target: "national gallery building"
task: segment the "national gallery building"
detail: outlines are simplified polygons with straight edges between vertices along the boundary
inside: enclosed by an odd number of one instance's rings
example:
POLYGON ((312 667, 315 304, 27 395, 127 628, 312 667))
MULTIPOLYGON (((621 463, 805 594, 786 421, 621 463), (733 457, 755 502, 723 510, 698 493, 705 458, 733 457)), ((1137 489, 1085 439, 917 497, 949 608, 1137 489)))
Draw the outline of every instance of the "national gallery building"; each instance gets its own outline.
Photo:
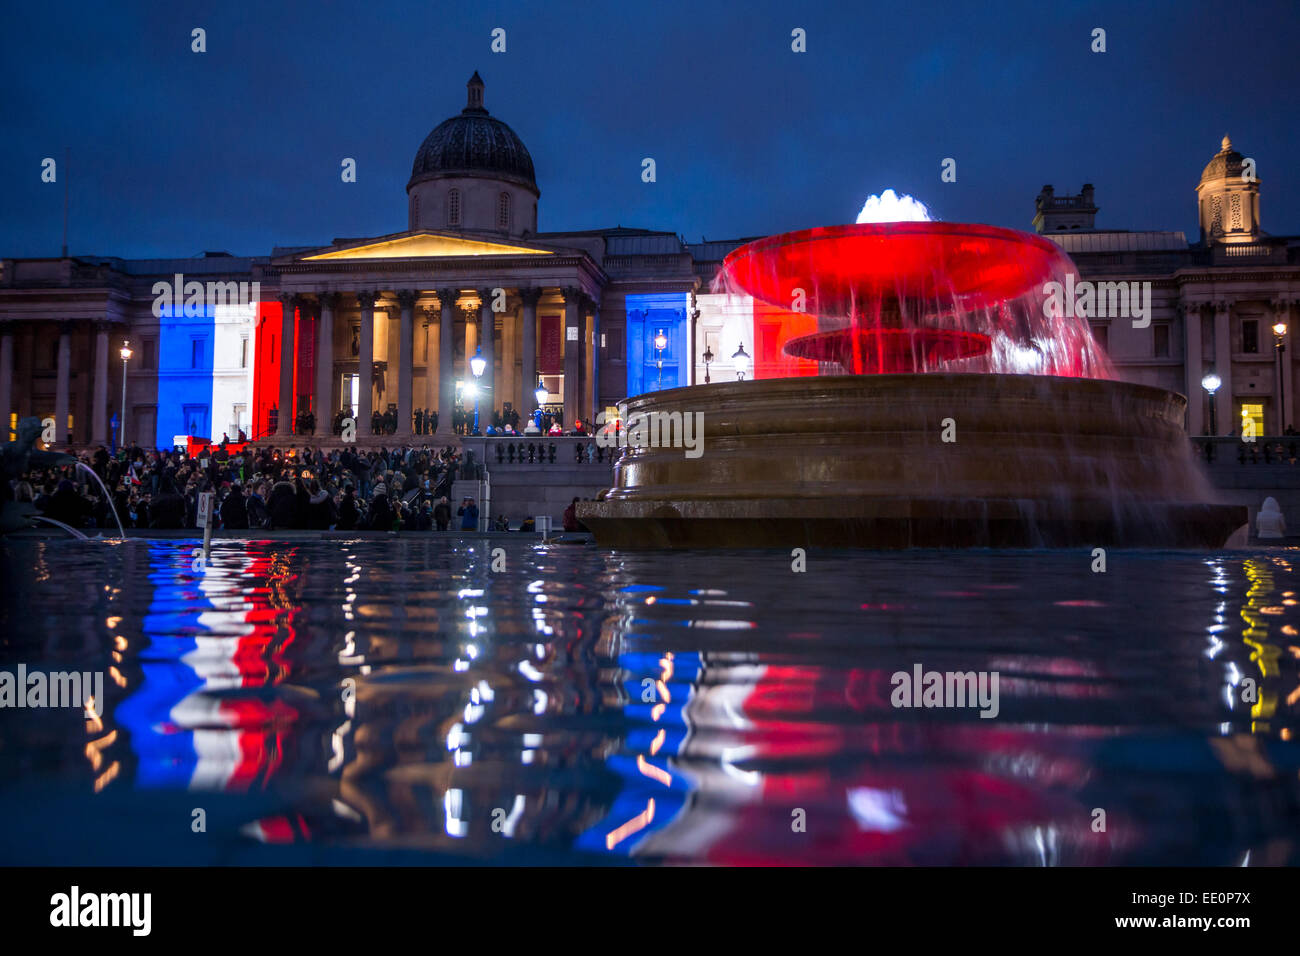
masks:
MULTIPOLYGON (((268 256, 236 257, 223 252, 183 259, 129 260, 100 256, 0 260, 0 414, 11 430, 25 416, 55 419, 58 445, 107 445, 124 408, 125 441, 168 448, 187 435, 328 443, 339 410, 357 416, 359 442, 395 440, 370 434, 374 412, 391 412, 398 442, 413 437, 413 416, 436 412, 438 438, 449 439, 457 407, 471 410, 476 394, 486 423, 503 410, 527 417, 540 404, 571 429, 630 395, 688 384, 787 374, 770 363, 781 319, 746 299, 709 292, 724 256, 748 239, 688 244, 673 232, 618 228, 562 233, 538 231, 539 190, 532 158, 520 138, 484 106, 484 84, 475 73, 464 109, 432 130, 417 150, 407 188, 407 229, 378 237, 337 239, 325 246, 273 249, 268 256), (309 413, 311 437, 291 438, 309 413)), ((1189 394, 1188 432, 1206 434, 1208 401, 1201 379, 1212 369, 1222 382, 1214 396, 1218 432, 1228 435, 1248 416, 1268 435, 1295 423, 1293 326, 1300 320, 1300 239, 1273 237, 1261 230, 1259 183, 1243 176, 1243 158, 1226 137, 1195 185, 1201 234, 1191 244, 1182 232, 1098 231, 1093 186, 1072 197, 1043 187, 1032 228, 1062 245, 1086 280, 1152 282, 1151 324, 1135 329, 1129 319, 1095 319, 1092 329, 1123 377, 1189 394)))

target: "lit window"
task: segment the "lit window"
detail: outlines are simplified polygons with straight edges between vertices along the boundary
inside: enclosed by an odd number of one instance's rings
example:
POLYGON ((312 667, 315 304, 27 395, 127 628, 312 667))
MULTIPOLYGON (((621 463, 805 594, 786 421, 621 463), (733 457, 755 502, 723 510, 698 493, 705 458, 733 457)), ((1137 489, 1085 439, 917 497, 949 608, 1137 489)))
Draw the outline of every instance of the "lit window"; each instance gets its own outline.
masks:
POLYGON ((454 188, 449 191, 448 197, 447 216, 447 221, 449 226, 459 226, 461 221, 460 198, 460 193, 459 189, 454 188))

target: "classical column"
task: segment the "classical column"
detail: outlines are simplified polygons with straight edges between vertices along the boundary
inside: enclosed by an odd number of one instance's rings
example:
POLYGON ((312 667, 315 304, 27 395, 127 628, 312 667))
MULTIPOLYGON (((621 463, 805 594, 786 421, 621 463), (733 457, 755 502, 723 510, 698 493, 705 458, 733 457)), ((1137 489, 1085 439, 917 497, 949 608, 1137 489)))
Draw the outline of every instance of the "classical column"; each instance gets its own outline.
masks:
POLYGON ((516 368, 516 359, 518 348, 517 326, 519 319, 519 312, 517 306, 513 305, 503 314, 503 322, 501 336, 502 360, 501 366, 502 374, 498 387, 500 392, 498 404, 503 410, 507 401, 511 403, 512 407, 519 411, 518 384, 518 374, 516 368))
POLYGON ((478 331, 471 309, 466 309, 464 317, 464 327, 463 366, 460 373, 462 381, 468 383, 476 380, 472 373, 471 362, 478 349, 478 331))
POLYGON ((96 339, 93 392, 91 444, 107 444, 108 436, 107 420, 109 327, 105 321, 95 325, 96 339))
POLYGON ((437 366, 439 354, 439 324, 434 319, 434 309, 425 306, 422 310, 423 318, 423 328, 426 339, 426 367, 425 390, 421 403, 426 415, 438 409, 439 405, 437 386, 437 366))
POLYGON ((486 410, 486 419, 481 421, 480 429, 484 432, 492 422, 492 411, 499 406, 499 397, 495 390, 495 315, 492 309, 492 304, 495 297, 493 288, 482 288, 477 290, 480 297, 479 318, 479 338, 478 347, 485 362, 485 369, 479 383, 484 392, 480 397, 480 408, 486 410))
POLYGON ((538 382, 537 359, 537 306, 542 294, 542 289, 531 288, 521 290, 520 294, 523 302, 522 319, 522 337, 521 348, 522 358, 521 381, 522 388, 521 395, 521 416, 528 417, 537 406, 534 395, 538 382))
POLYGON ((316 413, 315 433, 317 437, 327 438, 332 434, 333 420, 337 411, 334 407, 333 394, 334 368, 334 336, 333 332, 335 313, 341 296, 333 291, 320 295, 320 311, 317 330, 316 371, 314 402, 316 413))
POLYGON ((1201 308, 1199 304, 1183 303, 1181 307, 1184 327, 1184 347, 1185 389, 1188 401, 1188 434, 1194 436, 1209 433, 1203 421, 1206 398, 1201 382, 1203 375, 1203 351, 1201 329, 1201 308))
POLYGON ((68 443, 70 439, 67 421, 69 413, 70 363, 70 333, 64 324, 60 331, 57 355, 57 372, 55 418, 55 443, 68 443))
POLYGON ((588 417, 593 425, 597 416, 604 410, 600 402, 600 390, 599 386, 601 353, 601 330, 599 302, 593 304, 591 315, 591 323, 592 337, 590 351, 590 376, 588 392, 589 406, 588 417))
POLYGON ((450 288, 438 289, 438 296, 440 308, 438 367, 438 425, 437 434, 442 435, 450 434, 453 428, 454 394, 453 346, 455 305, 458 291, 450 288))
POLYGON ((361 320, 358 362, 359 366, 357 429, 359 434, 370 435, 373 405, 374 304, 377 296, 374 292, 358 292, 357 296, 361 311, 361 320))
POLYGON ((293 386, 295 355, 295 318, 296 296, 287 294, 280 297, 282 308, 282 330, 280 360, 280 379, 278 417, 276 435, 280 437, 288 437, 292 435, 293 425, 293 386))
POLYGON ((409 439, 413 434, 413 355, 413 310, 418 293, 413 290, 398 290, 397 295, 400 310, 399 327, 398 366, 398 387, 397 436, 409 439))
POLYGON ((11 440, 10 419, 13 413, 12 398, 14 341, 12 326, 8 323, 0 323, 0 442, 11 440))
POLYGON ((575 421, 582 416, 580 383, 582 355, 582 293, 580 289, 568 287, 562 290, 564 299, 564 338, 563 343, 564 359, 563 406, 564 428, 566 432, 572 428, 575 421))
POLYGON ((1230 330, 1230 303, 1222 300, 1215 303, 1214 330, 1216 372, 1222 383, 1216 395, 1216 411, 1219 430, 1241 435, 1241 420, 1233 417, 1233 393, 1230 330))

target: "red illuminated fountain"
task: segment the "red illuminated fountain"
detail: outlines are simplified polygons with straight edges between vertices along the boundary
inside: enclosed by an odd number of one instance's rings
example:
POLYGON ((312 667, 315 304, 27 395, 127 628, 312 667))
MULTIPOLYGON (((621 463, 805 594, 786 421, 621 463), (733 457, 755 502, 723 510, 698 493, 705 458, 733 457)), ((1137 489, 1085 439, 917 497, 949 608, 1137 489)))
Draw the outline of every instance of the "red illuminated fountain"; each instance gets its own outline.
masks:
POLYGON ((785 356, 818 361, 820 375, 689 386, 626 399, 622 414, 630 439, 604 501, 579 506, 579 516, 602 544, 619 547, 864 547, 1219 546, 1246 521, 1245 508, 1218 504, 1191 457, 1183 426, 1185 398, 1162 389, 1116 381, 1084 318, 1067 317, 1046 293, 1047 283, 1062 280, 1074 267, 1056 244, 1037 236, 989 226, 911 221, 834 226, 778 235, 747 244, 727 256, 716 287, 801 316, 781 343, 785 356), (685 415, 702 424, 703 454, 689 455, 672 443, 637 441, 636 422, 682 421, 685 415))
POLYGON ((1043 309, 1043 290, 1047 282, 1061 279, 1073 266, 1057 245, 1040 237, 994 226, 923 222, 869 223, 818 228, 770 237, 742 246, 726 258, 717 286, 777 308, 816 315, 819 331, 784 341, 785 355, 833 364, 849 374, 882 374, 946 370, 1037 373, 1110 378, 1110 365, 1096 347, 1085 322, 1043 309), (957 369, 950 363, 971 359, 957 369))

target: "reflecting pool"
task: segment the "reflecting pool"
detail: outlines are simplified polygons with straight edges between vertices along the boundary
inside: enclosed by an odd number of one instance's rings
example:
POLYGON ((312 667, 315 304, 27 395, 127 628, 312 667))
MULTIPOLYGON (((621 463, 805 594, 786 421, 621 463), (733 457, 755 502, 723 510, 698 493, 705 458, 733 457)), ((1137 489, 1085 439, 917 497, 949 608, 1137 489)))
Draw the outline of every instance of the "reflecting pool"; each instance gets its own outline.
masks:
POLYGON ((1300 695, 1300 576, 1297 552, 1109 552, 1103 573, 1090 552, 810 552, 803 572, 786 552, 624 553, 579 546, 424 535, 350 541, 215 541, 208 565, 195 570, 196 542, 13 540, 1 544, 4 600, 0 615, 0 670, 102 672, 104 692, 89 720, 79 707, 0 710, 0 861, 7 863, 712 863, 1107 865, 1300 863, 1300 748, 1294 738, 1300 695), (997 713, 942 696, 945 706, 898 706, 903 678, 928 673, 996 676, 997 713))

